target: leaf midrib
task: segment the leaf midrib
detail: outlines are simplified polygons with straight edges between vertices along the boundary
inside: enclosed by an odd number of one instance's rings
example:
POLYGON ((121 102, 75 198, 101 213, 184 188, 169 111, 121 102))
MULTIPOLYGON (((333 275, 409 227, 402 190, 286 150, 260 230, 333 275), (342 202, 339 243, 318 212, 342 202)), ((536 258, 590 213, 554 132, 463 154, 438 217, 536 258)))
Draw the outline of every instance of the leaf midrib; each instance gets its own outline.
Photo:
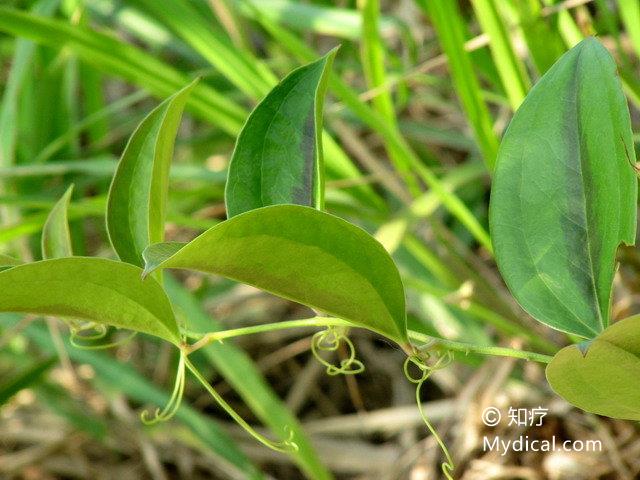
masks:
MULTIPOLYGON (((576 109, 576 119, 578 138, 578 152, 580 163, 580 178, 582 186, 582 193, 583 201, 582 205, 585 222, 586 243, 588 255, 588 262, 591 273, 590 281, 595 302, 597 317, 601 327, 601 331, 604 330, 604 320, 602 316, 602 312, 600 300, 596 283, 596 278, 593 259, 589 217, 587 209, 587 203, 585 177, 583 173, 585 160, 582 154, 582 131, 580 121, 581 106, 578 100, 578 96, 581 88, 580 81, 580 76, 576 76, 576 88, 574 88, 574 97, 576 109)), ((576 60, 575 70, 578 72, 582 55, 584 48, 579 50, 576 60)))

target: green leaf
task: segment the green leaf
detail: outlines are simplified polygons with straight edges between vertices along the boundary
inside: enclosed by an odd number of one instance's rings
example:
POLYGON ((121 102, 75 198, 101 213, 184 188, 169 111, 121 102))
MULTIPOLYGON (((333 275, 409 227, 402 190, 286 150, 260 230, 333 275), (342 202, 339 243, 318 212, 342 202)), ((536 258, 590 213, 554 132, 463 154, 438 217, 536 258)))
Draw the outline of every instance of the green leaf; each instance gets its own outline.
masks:
POLYGON ((497 264, 511 292, 524 309, 541 322, 556 329, 588 338, 594 337, 608 325, 612 283, 616 250, 621 242, 631 244, 635 241, 637 180, 629 162, 634 162, 634 153, 628 108, 618 80, 614 61, 597 40, 590 38, 580 43, 562 57, 534 87, 512 120, 500 148, 490 204, 490 223, 497 264))
POLYGON ((546 376, 554 391, 574 405, 588 412, 615 418, 640 421, 640 384, 638 380, 640 373, 640 316, 635 316, 614 323, 588 345, 585 352, 577 345, 568 346, 558 352, 546 369, 546 376))
POLYGON ((381 245, 362 229, 334 216, 308 207, 293 205, 278 205, 252 210, 217 225, 184 246, 177 243, 153 245, 145 251, 145 274, 159 268, 182 268, 217 274, 248 284, 352 322, 356 325, 373 330, 399 342, 406 342, 405 303, 403 286, 397 269, 391 258, 381 245))
POLYGON ((68 222, 68 218, 67 211, 74 186, 72 184, 66 191, 59 201, 53 207, 43 227, 41 243, 42 257, 44 259, 64 257, 73 257, 71 238, 68 222))
POLYGON ((170 165, 173 156, 174 142, 188 95, 199 81, 197 79, 156 107, 140 124, 131 137, 124 151, 113 179, 109 193, 107 209, 107 225, 111 243, 121 260, 139 266, 143 265, 142 252, 149 244, 162 242, 164 238, 164 227, 170 165))
POLYGON ((287 203, 311 206, 321 208, 323 204, 324 188, 322 152, 322 109, 329 71, 337 50, 335 49, 317 61, 294 70, 263 99, 250 115, 239 136, 230 164, 225 196, 228 218, 264 206, 287 203))
POLYGON ((100 258, 70 257, 25 264, 0 272, 0 312, 16 312, 83 320, 132 330, 157 336, 177 345, 180 345, 180 335, 170 303, 163 290, 154 279, 140 280, 141 270, 137 267, 124 263, 100 258))

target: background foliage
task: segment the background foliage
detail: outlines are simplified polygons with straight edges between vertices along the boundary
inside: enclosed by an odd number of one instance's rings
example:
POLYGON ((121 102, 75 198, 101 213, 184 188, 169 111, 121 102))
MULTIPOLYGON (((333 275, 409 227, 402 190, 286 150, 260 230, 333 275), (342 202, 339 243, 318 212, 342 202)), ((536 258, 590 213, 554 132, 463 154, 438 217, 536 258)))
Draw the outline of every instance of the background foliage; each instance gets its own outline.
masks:
MULTIPOLYGON (((27 261, 40 258, 40 236, 49 211, 73 182, 69 211, 74 254, 112 257, 104 214, 110 180, 130 134, 150 110, 200 76, 188 98, 171 171, 167 241, 187 241, 225 218, 223 198, 227 169, 236 137, 249 112, 286 73, 342 45, 334 60, 325 103, 323 145, 327 175, 326 209, 374 233, 398 263, 406 289, 410 328, 464 342, 523 347, 550 354, 569 342, 565 335, 537 325, 514 303, 496 272, 487 231, 488 192, 498 144, 512 115, 534 83, 567 50, 588 35, 596 35, 616 59, 636 131, 640 120, 640 4, 634 0, 471 0, 326 1, 260 0, 63 0, 7 1, 0 6, 0 44, 2 99, 0 106, 0 252, 27 261)), ((412 400, 412 388, 401 374, 402 354, 362 330, 351 333, 368 371, 356 377, 329 377, 309 354, 311 331, 266 334, 204 348, 193 359, 245 417, 280 434, 285 424, 305 436, 298 452, 289 456, 265 450, 237 431, 192 381, 187 384, 187 398, 173 422, 144 428, 134 412, 167 401, 177 360, 172 349, 145 335, 109 351, 79 350, 68 345, 67 332, 56 322, 4 314, 0 319, 0 476, 23 478, 425 478, 437 478, 439 466, 434 438, 427 437, 412 400)), ((452 367, 435 373, 424 391, 425 410, 444 433, 465 478, 634 478, 640 473, 638 428, 629 422, 607 421, 572 410, 550 393, 540 366, 460 354, 452 367), (544 429, 530 434, 604 439, 606 447, 601 454, 495 456, 482 452, 480 414, 485 406, 538 406, 552 408, 544 429)), ((231 281, 181 273, 165 279, 179 319, 200 332, 307 316, 308 310, 231 281)), ((615 283, 613 319, 636 313, 640 259, 633 248, 620 251, 621 267, 615 283)), ((504 436, 521 434, 504 426, 504 436)))

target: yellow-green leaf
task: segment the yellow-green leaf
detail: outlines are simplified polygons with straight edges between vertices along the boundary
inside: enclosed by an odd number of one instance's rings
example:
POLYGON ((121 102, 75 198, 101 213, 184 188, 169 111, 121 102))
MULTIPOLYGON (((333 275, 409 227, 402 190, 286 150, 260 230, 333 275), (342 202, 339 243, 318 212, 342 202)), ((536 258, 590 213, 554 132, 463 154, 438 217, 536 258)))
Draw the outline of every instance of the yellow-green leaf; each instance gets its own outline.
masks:
POLYGON ((615 418, 640 421, 640 339, 640 316, 635 316, 614 323, 592 341, 579 345, 571 345, 558 352, 546 369, 547 378, 554 391, 574 405, 588 412, 615 418))
POLYGON ((180 343, 180 335, 170 303, 164 291, 153 278, 141 280, 142 269, 129 264, 100 258, 70 257, 41 261, 17 266, 0 272, 0 312, 18 312, 89 321, 157 336, 177 345, 180 343))
POLYGON ((309 207, 294 205, 276 205, 249 211, 217 225, 205 232, 188 244, 168 243, 150 246, 145 252, 146 274, 158 268, 182 268, 217 274, 251 285, 352 322, 356 325, 378 332, 399 342, 406 342, 405 297, 399 273, 392 259, 380 244, 365 231, 337 217, 309 207))
POLYGON ((164 238, 164 226, 170 164, 173 154, 174 142, 188 95, 199 81, 195 80, 155 108, 140 124, 129 140, 118 165, 110 188, 107 207, 107 223, 110 241, 121 260, 136 265, 142 266, 142 252, 149 244, 162 242, 164 238))

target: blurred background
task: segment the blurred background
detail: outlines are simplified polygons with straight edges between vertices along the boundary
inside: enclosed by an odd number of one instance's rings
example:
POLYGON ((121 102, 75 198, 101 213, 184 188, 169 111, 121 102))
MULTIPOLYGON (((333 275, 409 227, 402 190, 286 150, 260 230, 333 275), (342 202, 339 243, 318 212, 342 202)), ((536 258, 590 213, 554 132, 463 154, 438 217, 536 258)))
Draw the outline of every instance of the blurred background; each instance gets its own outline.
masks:
MULTIPOLYGON (((0 17, 0 252, 28 261, 38 259, 41 227, 50 209, 71 182, 76 186, 69 213, 75 254, 114 257, 105 231, 105 198, 117 158, 137 124, 153 107, 197 76, 204 78, 190 99, 177 143, 171 178, 167 239, 186 241, 225 218, 223 195, 226 170, 236 137, 251 108, 288 72, 341 44, 325 105, 324 151, 327 174, 327 209, 373 233, 395 257, 406 287, 411 329, 460 341, 523 348, 551 355, 570 340, 534 322, 513 302, 482 242, 445 209, 429 188, 435 179, 464 202, 486 230, 490 177, 501 135, 530 88, 563 53, 586 36, 595 35, 616 58, 636 133, 640 119, 640 3, 636 0, 313 0, 1 0, 0 17)), ((402 374, 403 352, 372 334, 358 329, 350 333, 367 371, 356 376, 329 377, 309 352, 312 330, 290 330, 250 336, 202 349, 193 358, 214 386, 249 422, 271 437, 280 437, 285 426, 303 430, 306 440, 298 452, 287 455, 268 450, 243 433, 190 378, 179 414, 169 422, 145 428, 138 417, 142 408, 160 406, 169 398, 177 360, 176 350, 143 335, 109 350, 82 350, 70 346, 66 328, 54 319, 0 315, 0 478, 7 479, 399 479, 441 479, 441 452, 419 416, 412 386, 402 374)), ((451 366, 435 372, 423 390, 424 409, 446 441, 457 464, 456 477, 467 480, 518 479, 640 479, 640 437, 637 424, 588 415, 570 407, 549 390, 542 365, 510 359, 457 354, 451 366), (599 452, 492 452, 483 447, 483 439, 499 434, 504 441, 526 435, 533 439, 599 440, 599 452), (546 408, 542 426, 508 424, 510 409, 546 408), (496 407, 504 419, 494 427, 484 425, 481 414, 489 407, 496 407)), ((166 283, 176 311, 194 331, 208 331, 310 316, 308 309, 225 279, 172 272, 166 283)), ((620 252, 621 265, 615 284, 614 318, 639 312, 640 257, 633 247, 620 252)), ((118 340, 122 334, 111 331, 108 341, 118 340)))

